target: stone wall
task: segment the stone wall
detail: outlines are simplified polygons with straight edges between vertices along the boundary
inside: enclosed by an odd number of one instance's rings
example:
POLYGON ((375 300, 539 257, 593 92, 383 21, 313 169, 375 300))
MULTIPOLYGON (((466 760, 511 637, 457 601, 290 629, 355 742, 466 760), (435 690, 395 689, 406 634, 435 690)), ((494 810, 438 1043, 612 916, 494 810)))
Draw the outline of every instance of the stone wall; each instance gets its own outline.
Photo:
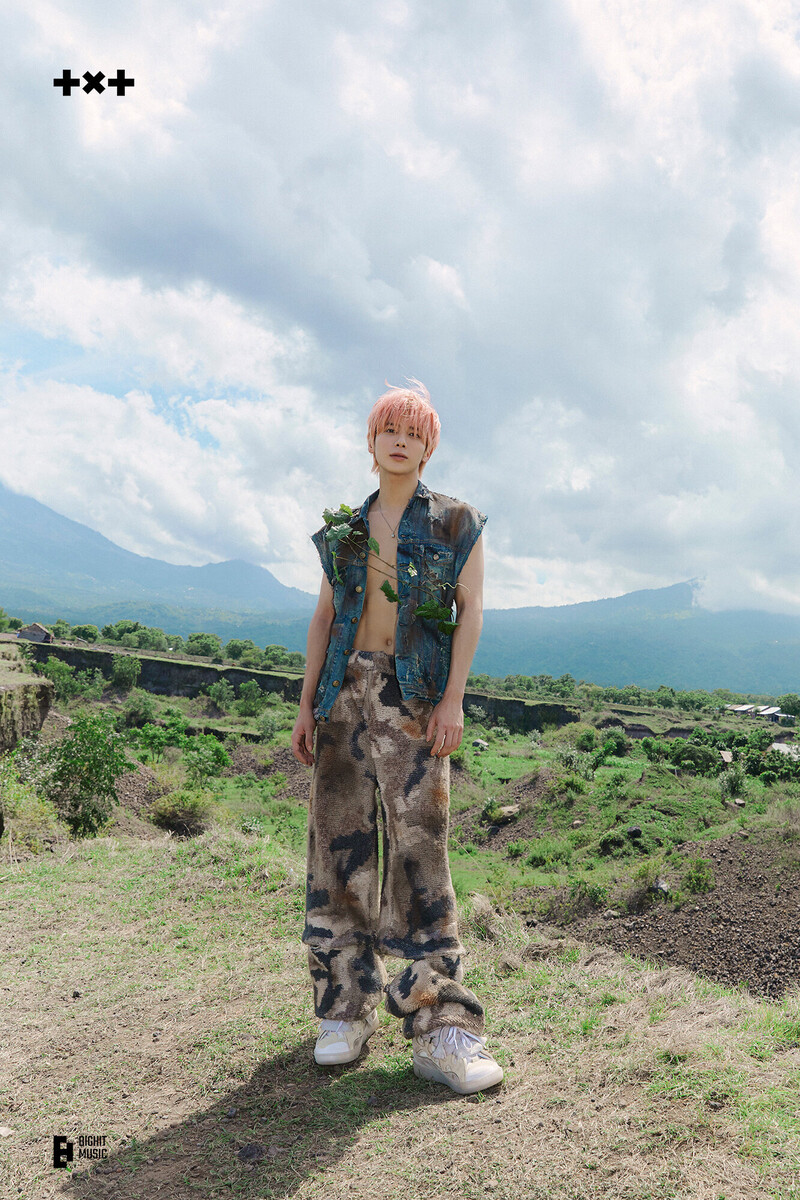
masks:
MULTIPOLYGON (((156 694, 194 697, 204 687, 223 679, 229 680, 237 694, 242 683, 254 679, 263 690, 280 693, 285 699, 298 704, 302 691, 303 677, 270 672, 152 657, 138 653, 142 666, 138 686, 156 694)), ((580 719, 579 710, 566 705, 470 692, 465 693, 463 706, 478 705, 486 712, 491 723, 502 716, 511 730, 521 732, 542 729, 547 723, 560 726, 580 719)), ((114 654, 125 652, 85 647, 31 644, 33 656, 39 661, 46 662, 49 655, 55 655, 78 670, 100 670, 107 680, 112 677, 114 654)))

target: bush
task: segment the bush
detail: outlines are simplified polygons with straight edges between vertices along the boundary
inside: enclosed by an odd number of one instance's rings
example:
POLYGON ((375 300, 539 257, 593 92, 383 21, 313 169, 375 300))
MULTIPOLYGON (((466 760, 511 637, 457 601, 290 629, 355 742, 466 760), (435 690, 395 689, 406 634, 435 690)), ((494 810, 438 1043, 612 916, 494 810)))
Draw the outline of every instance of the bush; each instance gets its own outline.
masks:
POLYGON ((141 672, 141 661, 137 656, 124 654, 115 654, 113 659, 112 680, 114 686, 124 691, 130 691, 136 684, 141 672))
POLYGON ((97 641, 99 636, 98 628, 94 624, 72 625, 70 637, 77 638, 93 643, 97 641))
POLYGON ((196 632, 189 635, 185 644, 185 651, 189 654, 211 658, 217 656, 222 662, 222 643, 218 635, 209 633, 196 632))
POLYGON ((238 708, 239 713, 243 716, 256 716, 264 706, 265 699, 264 694, 258 683, 253 680, 247 680, 240 685, 238 708))
POLYGON ((44 665, 38 667, 38 672, 53 682, 55 691, 55 699, 62 701, 66 701, 78 694, 79 685, 75 677, 75 669, 54 655, 50 655, 44 665))
POLYGON ((92 672, 88 670, 76 673, 75 678, 78 694, 87 699, 98 700, 102 698, 106 680, 98 668, 92 672))
POLYGON ((719 777, 718 783, 721 800, 726 800, 730 798, 743 797, 747 794, 747 778, 743 766, 740 762, 734 762, 727 767, 719 777))
POLYGON ((222 678, 207 688, 207 694, 219 710, 224 713, 228 712, 235 698, 235 691, 231 683, 226 679, 222 678))
POLYGON ((484 726, 486 725, 487 717, 487 713, 481 706, 475 705, 467 705, 466 714, 470 720, 477 724, 484 726))
POLYGON ((148 756, 152 761, 160 760, 167 742, 168 734, 167 729, 152 723, 143 725, 139 735, 139 739, 144 751, 142 758, 143 762, 148 756))
POLYGON ((112 804, 116 799, 116 781, 128 768, 120 736, 113 729, 109 718, 100 713, 80 713, 73 720, 65 737, 50 747, 43 755, 46 768, 45 793, 74 836, 94 836, 110 819, 112 804))
POLYGON ((191 740, 186 747, 184 754, 188 777, 195 786, 200 786, 211 777, 220 775, 225 766, 229 765, 230 757, 220 742, 212 735, 198 735, 191 740))
POLYGON ((10 843, 22 845, 34 853, 39 853, 44 847, 44 838, 49 836, 51 840, 58 836, 59 830, 56 810, 53 804, 39 795, 32 783, 21 780, 14 754, 5 757, 0 764, 0 838, 5 833, 10 843))
POLYGON ((702 893, 710 891, 715 887, 715 883, 712 866, 709 860, 698 857, 692 860, 682 878, 682 882, 686 890, 692 893, 702 893))
POLYGON ((274 738, 279 730, 281 723, 281 718, 274 712, 267 711, 262 712, 258 720, 258 731, 263 743, 270 743, 274 738))
POLYGON ((156 713, 155 702, 150 694, 140 689, 133 689, 123 708, 117 717, 117 728, 123 728, 141 727, 155 719, 156 713))
POLYGON ((597 741, 596 731, 590 727, 581 732, 575 742, 575 746, 578 751, 585 752, 589 752, 595 749, 597 741))
POLYGON ((192 836, 202 833, 207 828, 212 807, 211 799, 204 793, 186 790, 171 793, 156 800, 149 808, 149 817, 158 827, 174 832, 181 836, 192 836))

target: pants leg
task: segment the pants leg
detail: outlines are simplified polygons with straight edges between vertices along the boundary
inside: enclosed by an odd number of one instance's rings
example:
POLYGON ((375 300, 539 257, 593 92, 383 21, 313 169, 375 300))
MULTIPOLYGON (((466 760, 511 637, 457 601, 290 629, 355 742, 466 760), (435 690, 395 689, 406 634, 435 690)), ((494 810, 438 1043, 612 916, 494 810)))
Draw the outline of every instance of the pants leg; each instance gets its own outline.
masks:
POLYGON ((318 1018, 352 1020, 361 1019, 379 1004, 388 975, 377 951, 375 934, 378 918, 378 852, 376 798, 376 780, 363 704, 367 682, 365 672, 357 662, 348 666, 328 721, 317 726, 308 820, 307 854, 306 919, 302 940, 308 947, 308 964, 313 983, 315 1012, 318 1018))
POLYGON ((385 992, 388 1011, 403 1019, 403 1032, 408 1039, 444 1025, 455 1025, 478 1035, 484 1031, 484 1011, 476 996, 463 985, 462 947, 447 854, 449 807, 449 759, 432 756, 424 735, 433 705, 424 699, 402 700, 392 657, 384 653, 356 651, 351 654, 343 682, 327 722, 317 727, 309 813, 305 943, 309 945, 309 966, 314 986, 315 1010, 318 1017, 351 1020, 365 1016, 385 992), (378 901, 376 784, 380 789, 384 835, 383 884, 378 901), (413 961, 388 984, 383 955, 413 961))
POLYGON ((385 989, 387 1009, 402 1019, 404 1036, 411 1038, 445 1025, 454 1025, 480 1036, 484 1027, 484 1011, 475 994, 462 985, 464 948, 459 936, 455 893, 452 886, 448 856, 449 790, 449 759, 430 755, 432 744, 424 739, 433 704, 421 698, 403 699, 391 656, 376 653, 371 715, 373 757, 381 799, 384 834, 384 875, 378 926, 378 949, 381 954, 412 960, 411 965, 397 975, 385 989))

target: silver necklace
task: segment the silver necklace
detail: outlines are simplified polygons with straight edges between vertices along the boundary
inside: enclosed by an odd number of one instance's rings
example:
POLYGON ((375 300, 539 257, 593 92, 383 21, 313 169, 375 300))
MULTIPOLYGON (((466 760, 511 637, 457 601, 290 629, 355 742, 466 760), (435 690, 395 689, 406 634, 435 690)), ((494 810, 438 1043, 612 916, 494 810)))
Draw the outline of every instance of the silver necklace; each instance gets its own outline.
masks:
MULTIPOLYGON (((390 530, 391 536, 394 540, 396 537, 397 530, 399 527, 400 520, 393 531, 390 524, 384 514, 382 508, 377 509, 390 530)), ((400 519, 402 521, 402 513, 400 519)))

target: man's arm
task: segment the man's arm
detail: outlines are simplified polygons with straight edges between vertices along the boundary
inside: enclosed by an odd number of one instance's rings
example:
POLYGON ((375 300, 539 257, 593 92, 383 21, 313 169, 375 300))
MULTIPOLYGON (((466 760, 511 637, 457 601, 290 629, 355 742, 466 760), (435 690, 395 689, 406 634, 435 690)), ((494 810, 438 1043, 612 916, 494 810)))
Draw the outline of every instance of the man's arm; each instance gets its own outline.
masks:
POLYGON ((455 595, 458 624, 453 633, 450 670, 443 698, 462 702, 470 667, 479 641, 483 620, 483 591, 484 569, 482 533, 477 539, 458 578, 455 595))
POLYGON ((298 715, 292 734, 292 751, 297 760, 309 766, 313 765, 313 737, 316 724, 313 714, 313 703, 320 676, 325 660, 330 639, 330 631, 335 615, 333 600, 333 590, 324 572, 318 603, 310 622, 307 640, 306 665, 298 715))
POLYGON ((455 595, 457 614, 457 626, 453 633, 450 670, 443 697, 431 714, 426 731, 426 741, 433 741, 431 755, 447 756, 460 745, 463 734, 463 699, 466 682, 482 628, 483 580, 484 567, 482 535, 479 535, 458 578, 455 595))

